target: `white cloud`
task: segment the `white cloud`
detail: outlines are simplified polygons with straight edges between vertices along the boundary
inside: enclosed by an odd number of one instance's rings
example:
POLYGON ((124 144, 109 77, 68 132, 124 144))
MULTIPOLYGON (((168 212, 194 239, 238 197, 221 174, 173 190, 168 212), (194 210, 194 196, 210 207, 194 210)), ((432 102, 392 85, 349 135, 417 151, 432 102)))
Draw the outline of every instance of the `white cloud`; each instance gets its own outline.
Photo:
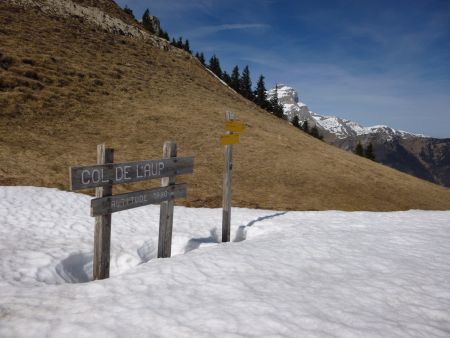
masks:
POLYGON ((234 30, 260 29, 265 29, 270 28, 270 25, 261 23, 239 23, 237 24, 225 24, 209 26, 205 26, 197 28, 187 33, 187 36, 190 36, 192 38, 197 38, 205 36, 216 33, 221 31, 234 30))

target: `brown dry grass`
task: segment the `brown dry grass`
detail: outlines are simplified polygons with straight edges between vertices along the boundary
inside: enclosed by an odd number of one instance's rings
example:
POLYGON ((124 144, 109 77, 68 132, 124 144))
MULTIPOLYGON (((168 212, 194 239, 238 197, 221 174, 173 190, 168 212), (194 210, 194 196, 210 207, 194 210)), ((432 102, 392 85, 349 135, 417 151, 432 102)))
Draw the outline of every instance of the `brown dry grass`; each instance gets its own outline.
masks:
MULTIPOLYGON (((188 56, 160 50, 142 41, 101 31, 76 19, 49 18, 36 10, 23 11, 0 4, 0 185, 33 185, 68 189, 68 166, 95 163, 96 144, 103 142, 116 149, 116 162, 156 158, 161 157, 163 141, 171 139, 178 143, 180 156, 195 155, 195 174, 178 179, 189 183, 188 199, 182 203, 192 206, 220 207, 224 152, 218 140, 223 131, 224 112, 230 109, 249 124, 240 144, 235 147, 235 166, 233 188, 233 205, 277 209, 316 210, 332 209, 359 210, 450 209, 450 190, 418 179, 335 148, 308 136, 282 121, 259 109, 224 86, 188 56)), ((160 183, 152 183, 115 187, 118 193, 160 183)))

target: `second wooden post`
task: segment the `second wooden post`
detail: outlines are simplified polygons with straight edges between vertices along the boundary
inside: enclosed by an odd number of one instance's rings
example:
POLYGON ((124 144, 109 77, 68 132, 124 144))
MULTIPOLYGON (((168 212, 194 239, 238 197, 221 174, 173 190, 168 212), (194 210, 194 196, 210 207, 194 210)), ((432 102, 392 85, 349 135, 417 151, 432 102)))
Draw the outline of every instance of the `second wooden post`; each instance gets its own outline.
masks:
MULTIPOLYGON (((159 229, 158 252, 158 258, 166 258, 171 256, 172 231, 173 223, 174 199, 172 198, 167 201, 161 202, 160 207, 160 222, 159 229)), ((177 156, 177 145, 173 142, 168 141, 164 143, 163 152, 163 158, 169 158, 177 156)), ((161 179, 161 186, 163 187, 175 184, 176 176, 165 177, 161 179)))
MULTIPOLYGON (((95 217, 94 249, 93 268, 93 280, 109 278, 110 262, 111 223, 111 213, 104 215, 95 217)), ((104 143, 97 146, 97 164, 104 164, 113 163, 114 157, 114 150, 111 148, 106 148, 104 143)), ((105 186, 96 188, 96 197, 98 198, 110 196, 112 195, 112 185, 107 185, 105 186)))

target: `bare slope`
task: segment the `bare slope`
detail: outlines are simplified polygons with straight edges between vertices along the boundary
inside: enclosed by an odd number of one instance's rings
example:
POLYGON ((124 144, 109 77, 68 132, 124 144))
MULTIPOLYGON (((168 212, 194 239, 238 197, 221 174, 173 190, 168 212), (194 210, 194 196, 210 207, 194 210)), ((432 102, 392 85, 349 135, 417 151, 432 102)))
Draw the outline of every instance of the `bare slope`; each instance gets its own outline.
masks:
MULTIPOLYGON (((390 210, 415 208, 428 209, 450 209, 450 190, 437 186, 345 152, 301 133, 297 129, 261 110, 226 87, 187 54, 155 47, 151 42, 105 31, 81 18, 50 16, 36 9, 23 10, 0 2, 0 185, 35 185, 68 188, 68 166, 95 163, 96 144, 104 142, 116 149, 116 161, 160 158, 164 140, 172 139, 178 143, 180 155, 194 155, 196 159, 196 174, 179 179, 189 183, 189 199, 184 204, 198 206, 219 206, 221 202, 223 150, 218 141, 222 131, 225 110, 231 110, 248 123, 248 128, 235 152, 233 205, 239 206, 261 207, 275 209, 299 209, 390 210)), ((120 186, 116 192, 138 187, 120 186)))

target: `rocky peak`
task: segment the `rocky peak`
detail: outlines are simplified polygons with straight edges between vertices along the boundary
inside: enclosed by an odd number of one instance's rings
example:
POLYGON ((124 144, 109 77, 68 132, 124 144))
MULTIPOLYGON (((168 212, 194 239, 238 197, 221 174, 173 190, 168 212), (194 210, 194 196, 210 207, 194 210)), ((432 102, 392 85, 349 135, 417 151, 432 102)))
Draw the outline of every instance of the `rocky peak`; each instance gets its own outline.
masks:
POLYGON ((308 120, 308 121, 313 123, 314 126, 315 122, 311 115, 308 108, 304 103, 299 100, 298 92, 293 88, 289 86, 282 84, 278 84, 277 86, 269 90, 267 94, 269 100, 274 96, 276 91, 279 102, 283 105, 284 113, 290 122, 296 115, 302 121, 308 120))
POLYGON ((278 84, 277 86, 271 89, 267 93, 269 97, 273 97, 274 94, 275 96, 275 90, 277 93, 278 99, 281 104, 297 104, 300 106, 304 106, 305 104, 299 101, 298 92, 293 88, 289 86, 282 84, 278 84))
POLYGON ((160 24, 160 20, 155 16, 150 16, 150 21, 154 31, 156 35, 159 35, 161 30, 160 24))

